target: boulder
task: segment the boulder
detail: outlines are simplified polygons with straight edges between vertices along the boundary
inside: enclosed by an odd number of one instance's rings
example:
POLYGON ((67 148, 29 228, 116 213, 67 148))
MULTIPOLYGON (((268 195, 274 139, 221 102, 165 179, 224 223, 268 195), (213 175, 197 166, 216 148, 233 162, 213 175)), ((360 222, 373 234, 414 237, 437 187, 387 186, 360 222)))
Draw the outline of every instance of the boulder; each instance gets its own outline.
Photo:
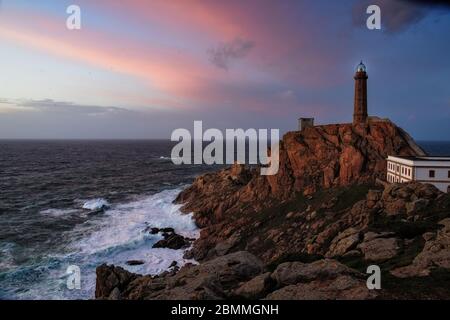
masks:
POLYGON ((349 228, 344 231, 338 234, 332 241, 329 249, 327 253, 326 252, 326 257, 331 258, 329 257, 342 256, 348 251, 352 249, 357 245, 360 240, 360 231, 355 228, 349 228))
POLYGON ((365 280, 346 275, 340 275, 333 279, 321 279, 309 282, 310 283, 301 283, 284 287, 269 294, 266 298, 266 300, 362 300, 375 299, 378 294, 374 291, 367 288, 365 280))
POLYGON ((278 286, 285 286, 302 282, 306 282, 314 280, 318 278, 334 278, 340 275, 348 274, 349 275, 355 276, 359 274, 358 272, 332 259, 323 259, 308 264, 300 262, 288 262, 280 264, 272 274, 271 276, 278 286))
POLYGON ((400 249, 399 244, 399 240, 396 238, 382 238, 384 234, 378 234, 370 233, 361 244, 358 245, 358 247, 362 252, 364 254, 364 258, 369 261, 384 261, 392 258, 398 255, 400 249))
POLYGON ((153 248, 167 248, 176 250, 179 249, 186 248, 190 246, 190 239, 184 237, 173 232, 165 232, 163 233, 164 239, 160 240, 153 245, 153 248))
POLYGON ((244 283, 235 290, 234 293, 238 298, 251 299, 259 299, 265 296, 268 292, 273 286, 273 281, 271 277, 271 273, 267 272, 257 276, 249 281, 244 283))
POLYGON ((280 289, 274 291, 265 297, 269 300, 286 300, 337 299, 372 299, 377 296, 376 292, 368 290, 366 283, 365 276, 357 271, 350 268, 334 260, 326 259, 307 264, 296 262, 284 263, 278 266, 271 276, 276 282, 280 289))

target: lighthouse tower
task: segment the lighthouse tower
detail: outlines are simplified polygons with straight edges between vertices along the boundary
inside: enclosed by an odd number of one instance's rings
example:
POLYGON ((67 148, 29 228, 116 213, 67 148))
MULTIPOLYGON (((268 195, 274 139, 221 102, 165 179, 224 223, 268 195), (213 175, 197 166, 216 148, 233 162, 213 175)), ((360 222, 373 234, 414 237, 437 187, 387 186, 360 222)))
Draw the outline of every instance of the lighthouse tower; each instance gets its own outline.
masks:
POLYGON ((354 125, 361 124, 365 124, 367 120, 368 116, 367 105, 367 81, 368 77, 366 71, 366 66, 361 62, 357 67, 356 72, 354 77, 355 81, 354 106, 353 123, 354 125))

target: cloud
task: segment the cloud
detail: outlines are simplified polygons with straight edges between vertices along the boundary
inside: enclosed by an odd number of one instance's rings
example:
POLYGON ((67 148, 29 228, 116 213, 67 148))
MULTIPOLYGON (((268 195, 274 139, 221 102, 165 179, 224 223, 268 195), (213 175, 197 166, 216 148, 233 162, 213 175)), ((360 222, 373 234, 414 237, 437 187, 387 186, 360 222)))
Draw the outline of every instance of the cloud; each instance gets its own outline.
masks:
POLYGON ((450 2, 447 0, 400 0, 400 1, 408 3, 413 3, 429 7, 449 7, 450 9, 450 2))
POLYGON ((0 103, 9 105, 11 110, 22 111, 36 111, 66 114, 88 115, 92 116, 96 115, 115 114, 126 112, 131 112, 130 110, 122 108, 110 106, 83 105, 70 102, 56 101, 51 99, 35 100, 31 99, 25 100, 11 100, 0 98, 0 103))
POLYGON ((235 60, 243 58, 249 53, 254 46, 254 44, 252 41, 240 38, 237 38, 231 41, 219 44, 220 45, 207 51, 210 56, 210 61, 216 66, 221 69, 228 70, 229 66, 235 60))
MULTIPOLYGON (((445 8, 450 9, 450 4, 448 1, 440 0, 433 1, 417 0, 379 0, 375 3, 381 8, 381 16, 382 28, 391 33, 395 33, 403 31, 416 24, 426 17, 434 8, 445 8)), ((366 10, 369 5, 373 4, 372 0, 358 1, 353 8, 353 20, 355 25, 365 27, 367 16, 366 10)))

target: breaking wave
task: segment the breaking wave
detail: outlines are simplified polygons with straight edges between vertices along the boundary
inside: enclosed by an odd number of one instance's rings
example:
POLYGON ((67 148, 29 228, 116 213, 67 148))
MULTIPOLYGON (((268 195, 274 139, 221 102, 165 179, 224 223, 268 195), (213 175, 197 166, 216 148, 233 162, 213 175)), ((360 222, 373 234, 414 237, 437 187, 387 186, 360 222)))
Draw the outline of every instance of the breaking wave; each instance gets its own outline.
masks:
MULTIPOLYGON (((152 227, 173 227, 176 233, 191 238, 198 238, 199 231, 194 222, 191 215, 182 214, 179 209, 181 206, 171 203, 182 189, 172 189, 148 196, 144 196, 130 202, 111 205, 103 214, 78 225, 73 229, 64 233, 64 237, 68 239, 68 243, 53 254, 31 264, 10 269, 1 275, 3 287, 0 291, 0 298, 25 299, 89 299, 94 298, 95 286, 95 268, 104 263, 120 266, 132 272, 143 274, 158 274, 168 269, 171 263, 175 261, 181 266, 188 262, 195 263, 195 261, 183 259, 185 249, 177 250, 162 248, 152 248, 153 244, 161 239, 161 235, 152 235, 147 230, 152 227), (71 265, 78 265, 81 270, 81 290, 69 290, 66 285, 67 279, 66 270, 71 265), (142 260, 144 264, 132 266, 127 265, 128 260, 142 260)), ((96 199, 85 203, 82 207, 92 210, 104 208, 107 201, 103 199, 96 199)), ((47 209, 40 213, 56 216, 74 213, 74 209, 47 209)), ((3 248, 3 258, 7 257, 10 248, 3 248)), ((8 259, 1 259, 6 263, 12 264, 8 259)))

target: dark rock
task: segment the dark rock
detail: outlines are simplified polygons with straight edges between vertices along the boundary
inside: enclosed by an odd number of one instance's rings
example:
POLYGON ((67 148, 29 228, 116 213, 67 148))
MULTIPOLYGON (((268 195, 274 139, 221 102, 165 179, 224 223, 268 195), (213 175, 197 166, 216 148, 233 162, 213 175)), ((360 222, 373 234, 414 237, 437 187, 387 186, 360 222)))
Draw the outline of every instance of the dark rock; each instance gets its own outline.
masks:
POLYGON ((110 266, 104 264, 96 268, 96 283, 95 298, 109 298, 114 289, 116 291, 112 296, 117 297, 119 293, 127 288, 128 284, 138 277, 138 275, 131 273, 120 267, 110 266))
POLYGON ((141 265, 145 263, 144 261, 140 260, 130 260, 125 263, 130 266, 141 265))
MULTIPOLYGON (((163 228, 151 227, 149 233, 150 231, 150 234, 167 233, 174 233, 175 231, 174 229, 170 227, 163 228)), ((148 231, 148 228, 147 229, 148 231)))
POLYGON ((156 234, 160 232, 160 230, 161 229, 154 227, 150 229, 150 234, 156 234))
POLYGON ((184 248, 189 247, 190 243, 190 241, 182 236, 175 233, 163 233, 164 239, 161 240, 157 242, 153 245, 153 248, 165 248, 174 249, 176 250, 184 248))

